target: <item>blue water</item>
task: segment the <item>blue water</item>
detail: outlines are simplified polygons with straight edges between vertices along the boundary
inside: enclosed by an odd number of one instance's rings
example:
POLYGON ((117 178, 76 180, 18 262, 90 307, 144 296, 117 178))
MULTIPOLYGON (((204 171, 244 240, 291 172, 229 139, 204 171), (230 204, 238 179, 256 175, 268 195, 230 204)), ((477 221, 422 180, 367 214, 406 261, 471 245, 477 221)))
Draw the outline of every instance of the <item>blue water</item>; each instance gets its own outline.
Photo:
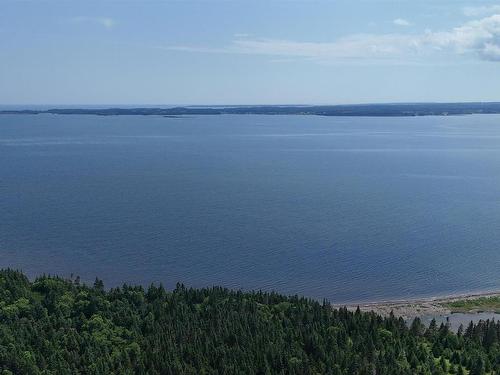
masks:
POLYGON ((4 115, 0 117, 0 267, 21 268, 30 276, 46 273, 77 275, 90 282, 97 276, 108 286, 130 283, 162 282, 170 288, 178 281, 191 286, 221 285, 233 288, 273 290, 339 302, 366 301, 442 295, 500 288, 500 115, 405 118, 336 118, 305 116, 205 116, 181 118, 31 115, 4 115))

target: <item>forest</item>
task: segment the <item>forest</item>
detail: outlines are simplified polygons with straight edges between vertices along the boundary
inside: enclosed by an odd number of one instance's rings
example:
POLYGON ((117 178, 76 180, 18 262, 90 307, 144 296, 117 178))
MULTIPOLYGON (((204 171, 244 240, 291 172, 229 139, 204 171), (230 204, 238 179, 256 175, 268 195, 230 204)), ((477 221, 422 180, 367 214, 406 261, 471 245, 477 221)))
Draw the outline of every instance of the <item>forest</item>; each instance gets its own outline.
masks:
POLYGON ((171 291, 158 284, 147 287, 125 285, 107 290, 98 278, 93 285, 85 285, 77 278, 66 279, 45 275, 30 281, 22 272, 6 269, 0 271, 0 374, 276 374, 333 374, 337 375, 410 374, 500 374, 500 323, 493 321, 482 321, 461 328, 455 333, 445 324, 424 326, 418 318, 408 325, 403 319, 392 316, 384 318, 373 313, 335 309, 326 301, 320 302, 297 296, 285 296, 270 292, 242 292, 216 287, 196 289, 179 284, 171 291))

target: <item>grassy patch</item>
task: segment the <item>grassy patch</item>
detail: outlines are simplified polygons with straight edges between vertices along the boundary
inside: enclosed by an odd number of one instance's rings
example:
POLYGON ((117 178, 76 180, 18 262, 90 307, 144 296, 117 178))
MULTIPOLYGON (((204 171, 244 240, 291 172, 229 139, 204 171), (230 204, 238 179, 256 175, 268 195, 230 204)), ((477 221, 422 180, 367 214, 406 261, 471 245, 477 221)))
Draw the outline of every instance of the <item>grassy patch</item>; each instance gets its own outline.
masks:
POLYGON ((471 312, 477 312, 486 311, 491 312, 500 313, 500 296, 493 297, 481 297, 476 299, 462 300, 444 303, 443 306, 447 307, 453 312, 460 312, 464 313, 471 312))

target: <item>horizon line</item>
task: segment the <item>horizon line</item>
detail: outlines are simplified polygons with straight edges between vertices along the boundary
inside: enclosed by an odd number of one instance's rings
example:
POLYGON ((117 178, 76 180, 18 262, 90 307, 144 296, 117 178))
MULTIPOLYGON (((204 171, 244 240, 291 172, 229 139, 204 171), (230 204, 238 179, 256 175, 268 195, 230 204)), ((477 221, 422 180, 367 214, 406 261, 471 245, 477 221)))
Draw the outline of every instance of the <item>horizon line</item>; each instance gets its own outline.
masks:
POLYGON ((4 104, 0 103, 0 107, 52 107, 51 109, 58 106, 69 107, 76 107, 80 106, 89 107, 93 107, 120 108, 120 106, 130 107, 139 106, 156 107, 154 106, 183 107, 239 107, 274 107, 278 106, 283 107, 304 107, 327 106, 339 106, 388 105, 408 105, 431 104, 495 104, 500 103, 500 98, 499 100, 487 101, 413 101, 391 102, 366 102, 344 103, 338 103, 334 104, 330 103, 320 103, 310 104, 298 103, 294 104, 288 103, 262 104, 168 104, 136 103, 132 104, 118 103, 110 103, 100 104, 96 103, 90 104, 75 103, 69 104, 4 104))

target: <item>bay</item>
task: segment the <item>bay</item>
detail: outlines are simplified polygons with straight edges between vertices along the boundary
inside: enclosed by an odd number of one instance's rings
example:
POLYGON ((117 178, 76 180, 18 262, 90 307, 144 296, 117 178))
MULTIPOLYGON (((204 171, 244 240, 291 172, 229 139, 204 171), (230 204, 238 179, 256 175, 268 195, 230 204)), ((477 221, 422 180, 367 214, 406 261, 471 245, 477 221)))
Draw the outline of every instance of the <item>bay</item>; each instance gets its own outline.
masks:
POLYGON ((500 115, 384 118, 350 117, 229 115, 174 118, 142 116, 0 115, 0 267, 20 268, 32 277, 43 273, 78 276, 91 283, 97 275, 106 285, 163 283, 170 288, 178 281, 194 287, 220 285, 232 288, 272 290, 339 302, 368 301, 424 297, 500 289, 500 115))

